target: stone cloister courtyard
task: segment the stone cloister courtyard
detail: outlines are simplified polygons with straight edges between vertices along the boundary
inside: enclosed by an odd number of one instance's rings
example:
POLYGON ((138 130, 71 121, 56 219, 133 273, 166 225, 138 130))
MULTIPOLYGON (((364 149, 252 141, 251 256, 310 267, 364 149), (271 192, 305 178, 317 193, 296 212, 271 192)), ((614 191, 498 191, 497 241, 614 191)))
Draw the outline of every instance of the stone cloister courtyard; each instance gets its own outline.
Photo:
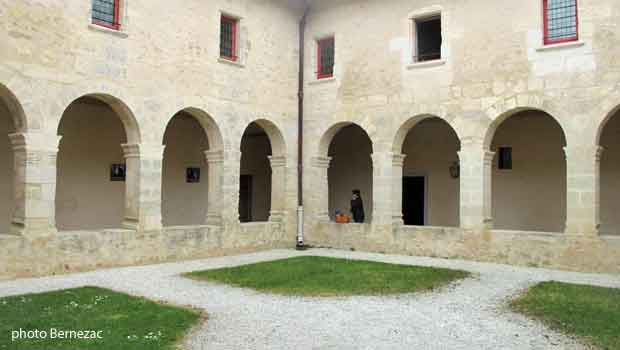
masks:
MULTIPOLYGON (((580 338, 558 329, 551 323, 544 323, 515 311, 510 302, 538 283, 552 281, 620 289, 620 278, 616 275, 591 274, 442 259, 331 250, 314 249, 309 251, 275 250, 249 254, 159 265, 110 269, 76 274, 0 282, 0 310, 8 307, 6 300, 27 305, 37 296, 31 294, 89 286, 101 287, 136 296, 146 297, 163 305, 178 305, 204 314, 177 342, 180 348, 190 350, 215 349, 511 349, 592 349, 593 344, 590 338, 580 338), (355 296, 325 296, 317 297, 275 294, 184 277, 187 272, 225 268, 303 256, 339 258, 467 271, 468 276, 433 290, 410 294, 355 296), (8 296, 23 296, 8 300, 8 296)), ((119 348, 130 348, 146 338, 143 349, 158 343, 150 338, 149 332, 166 336, 156 329, 158 322, 154 317, 140 334, 133 328, 119 330, 124 341, 119 348)), ((58 349, 70 349, 77 343, 65 340, 38 344, 25 340, 7 341, 8 334, 2 334, 0 349, 38 349, 47 344, 58 344, 58 349)), ((619 349, 620 343, 617 333, 611 337, 602 349, 619 349)), ((84 343, 93 347, 106 342, 105 338, 84 343)), ((76 313, 90 305, 74 305, 76 313)), ((70 327, 73 323, 69 322, 54 327, 70 327)), ((617 330, 617 325, 610 325, 609 331, 617 330)), ((95 302, 95 310, 104 306, 95 302)), ((33 319, 31 327, 38 325, 33 319)))

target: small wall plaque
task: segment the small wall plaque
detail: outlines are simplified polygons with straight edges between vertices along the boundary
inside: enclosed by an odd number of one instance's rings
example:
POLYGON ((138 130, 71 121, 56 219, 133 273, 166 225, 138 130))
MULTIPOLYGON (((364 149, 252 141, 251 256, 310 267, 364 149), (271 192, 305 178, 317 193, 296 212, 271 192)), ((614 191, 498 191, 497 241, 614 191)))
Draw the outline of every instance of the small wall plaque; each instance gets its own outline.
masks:
POLYGON ((110 181, 118 182, 127 180, 126 179, 126 165, 124 164, 113 164, 111 165, 110 176, 110 181))
POLYGON ((201 170, 200 168, 187 168, 186 171, 186 182, 189 183, 198 183, 200 182, 201 170))

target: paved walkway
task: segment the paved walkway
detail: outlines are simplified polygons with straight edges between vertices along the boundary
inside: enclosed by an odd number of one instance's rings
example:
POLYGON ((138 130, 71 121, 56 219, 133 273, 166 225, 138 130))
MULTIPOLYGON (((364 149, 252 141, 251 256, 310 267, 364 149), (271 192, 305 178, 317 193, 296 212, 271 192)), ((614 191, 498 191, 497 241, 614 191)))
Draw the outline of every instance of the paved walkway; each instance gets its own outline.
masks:
POLYGON ((585 274, 472 262, 330 250, 313 250, 301 253, 291 250, 276 250, 245 255, 149 266, 113 269, 79 274, 4 282, 0 283, 0 296, 5 296, 54 290, 87 285, 99 286, 163 301, 206 309, 209 314, 209 321, 193 333, 186 341, 187 348, 195 350, 218 349, 491 349, 586 349, 579 342, 551 331, 540 324, 510 312, 506 306, 508 300, 536 282, 551 280, 614 287, 620 288, 620 275, 585 274), (386 297, 311 298, 265 295, 252 291, 181 278, 179 273, 231 266, 295 256, 316 255, 461 269, 473 272, 474 276, 437 292, 386 297))

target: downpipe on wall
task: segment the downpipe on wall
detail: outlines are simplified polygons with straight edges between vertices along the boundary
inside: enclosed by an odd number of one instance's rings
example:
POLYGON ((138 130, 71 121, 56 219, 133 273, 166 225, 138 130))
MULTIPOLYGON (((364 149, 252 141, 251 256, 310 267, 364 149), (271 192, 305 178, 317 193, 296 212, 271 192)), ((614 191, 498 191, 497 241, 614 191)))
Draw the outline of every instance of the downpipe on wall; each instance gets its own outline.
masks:
POLYGON ((304 12, 299 24, 299 63, 298 96, 298 170, 298 198, 297 221, 297 239, 296 246, 297 250, 305 250, 306 248, 304 240, 304 212, 303 189, 303 142, 304 102, 304 70, 305 52, 304 48, 305 42, 305 33, 306 21, 310 6, 306 2, 304 12))

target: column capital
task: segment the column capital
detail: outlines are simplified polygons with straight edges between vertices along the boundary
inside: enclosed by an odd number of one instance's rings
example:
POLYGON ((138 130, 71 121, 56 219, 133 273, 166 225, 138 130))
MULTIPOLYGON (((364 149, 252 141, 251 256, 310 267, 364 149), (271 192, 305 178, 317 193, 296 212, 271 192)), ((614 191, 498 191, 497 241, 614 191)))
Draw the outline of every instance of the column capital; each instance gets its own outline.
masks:
POLYGON ((471 136, 466 136, 468 137, 463 137, 461 140, 461 149, 468 148, 478 148, 482 149, 485 148, 484 141, 484 139, 479 137, 471 136))
POLYGON ((140 156, 140 145, 138 144, 122 144, 121 146, 123 151, 123 155, 125 159, 134 158, 139 158, 140 156))
POLYGON ((286 165, 286 157, 284 156, 268 156, 271 166, 272 169, 275 168, 285 167, 286 165))
POLYGON ((208 164, 224 163, 224 152, 221 150, 208 150, 204 152, 208 164))
POLYGON ((393 154, 392 157, 392 165, 395 167, 402 167, 404 166, 404 162, 407 156, 406 154, 393 154))
POLYGON ((26 149, 54 153, 58 151, 58 146, 62 137, 54 134, 34 133, 13 133, 8 135, 11 144, 14 152, 25 151, 26 149))
POLYGON ((604 151, 603 147, 596 145, 575 145, 573 146, 568 146, 564 147, 565 157, 566 155, 567 160, 572 158, 583 159, 594 159, 599 162, 601 158, 604 151))
POLYGON ((314 167, 328 169, 332 160, 332 157, 323 157, 320 156, 316 157, 312 157, 311 162, 314 167))

